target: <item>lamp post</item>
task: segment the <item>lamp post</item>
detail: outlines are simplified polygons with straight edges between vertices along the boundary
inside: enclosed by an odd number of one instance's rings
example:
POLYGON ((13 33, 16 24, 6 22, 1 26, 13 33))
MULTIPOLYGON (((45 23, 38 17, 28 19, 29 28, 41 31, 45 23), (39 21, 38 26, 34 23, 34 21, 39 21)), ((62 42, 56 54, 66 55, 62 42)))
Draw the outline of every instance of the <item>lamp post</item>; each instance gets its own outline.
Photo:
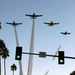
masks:
MULTIPOLYGON (((12 22, 14 23, 10 23, 6 22, 6 24, 10 24, 10 25, 14 26, 15 35, 16 41, 16 45, 19 46, 18 36, 17 33, 16 26, 23 24, 21 23, 15 23, 15 21, 12 22)), ((20 69, 19 73, 20 71, 19 75, 23 75, 22 68, 22 63, 20 59, 19 61, 19 65, 20 69)))
MULTIPOLYGON (((33 18, 32 27, 31 37, 30 46, 30 51, 28 52, 33 53, 34 51, 34 33, 35 25, 35 21, 36 17, 41 17, 43 15, 35 15, 35 13, 34 13, 31 15, 25 14, 25 16, 27 16, 31 17, 32 20, 33 18)), ((30 55, 29 56, 28 66, 27 75, 32 75, 32 71, 33 63, 33 57, 34 56, 30 55)))

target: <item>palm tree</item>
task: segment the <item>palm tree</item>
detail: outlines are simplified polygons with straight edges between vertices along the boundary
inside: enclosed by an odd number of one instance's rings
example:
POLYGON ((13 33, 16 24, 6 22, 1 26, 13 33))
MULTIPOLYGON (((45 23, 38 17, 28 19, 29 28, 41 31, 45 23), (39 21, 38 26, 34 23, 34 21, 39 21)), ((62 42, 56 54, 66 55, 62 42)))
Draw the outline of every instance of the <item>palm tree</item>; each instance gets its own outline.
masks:
POLYGON ((15 64, 12 64, 14 65, 10 65, 12 66, 10 67, 13 72, 13 75, 14 75, 14 70, 15 72, 17 68, 15 64))
POLYGON ((9 51, 6 47, 1 50, 1 55, 4 60, 4 75, 6 75, 6 58, 9 57, 9 51))
POLYGON ((4 41, 0 39, 0 75, 1 75, 1 51, 4 50, 2 49, 6 47, 4 41))
POLYGON ((0 39, 0 48, 4 49, 2 48, 6 47, 4 41, 0 39))
POLYGON ((75 75, 75 71, 74 70, 71 74, 70 72, 70 75, 75 75))

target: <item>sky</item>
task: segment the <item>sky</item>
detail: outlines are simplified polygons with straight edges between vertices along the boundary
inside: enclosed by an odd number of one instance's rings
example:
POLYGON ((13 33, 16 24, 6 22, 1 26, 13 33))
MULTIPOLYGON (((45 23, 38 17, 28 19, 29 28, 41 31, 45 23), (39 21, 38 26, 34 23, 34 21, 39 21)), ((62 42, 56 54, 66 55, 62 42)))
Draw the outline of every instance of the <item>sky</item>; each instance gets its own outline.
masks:
MULTIPOLYGON (((34 46, 34 53, 39 53, 40 51, 45 52, 48 54, 54 55, 60 45, 61 45, 60 51, 64 51, 65 52, 65 56, 70 56, 74 57, 75 55, 75 20, 75 1, 73 0, 64 0, 66 1, 60 0, 26 0, 1 0, 0 3, 0 21, 2 26, 2 30, 0 30, 0 39, 4 40, 5 43, 10 53, 10 58, 9 56, 6 60, 6 73, 7 75, 11 75, 13 74, 11 70, 10 71, 10 66, 14 63, 16 64, 17 68, 16 72, 15 70, 15 75, 19 75, 19 65, 17 60, 15 60, 15 59, 16 41, 14 32, 14 28, 10 25, 7 25, 6 22, 11 22, 16 21, 14 22, 19 22, 24 23, 20 26, 19 26, 16 28, 17 30, 19 42, 19 45, 23 47, 23 52, 29 52, 30 44, 31 35, 32 23, 32 19, 28 18, 30 17, 25 16, 25 14, 31 14, 36 13, 34 14, 39 14, 43 15, 43 16, 36 19, 35 22, 35 29, 34 46), (59 22, 60 24, 56 26, 52 26, 52 27, 45 24, 43 23, 46 22, 51 22, 51 21, 55 22, 59 22), (62 32, 66 32, 64 31, 71 32, 71 34, 66 36, 59 33, 62 32)), ((32 75, 44 75, 46 71, 50 70, 49 71, 48 75, 56 75, 54 74, 63 75, 70 75, 71 72, 75 70, 75 60, 73 59, 65 59, 65 64, 63 65, 59 65, 58 62, 58 58, 55 58, 55 60, 52 60, 52 57, 40 58, 38 57, 40 56, 34 56, 33 65, 32 75)), ((28 56, 30 55, 22 54, 22 58, 23 74, 25 75, 27 74, 28 64, 28 56)), ((3 62, 3 58, 2 61, 2 75, 4 74, 3 62)))

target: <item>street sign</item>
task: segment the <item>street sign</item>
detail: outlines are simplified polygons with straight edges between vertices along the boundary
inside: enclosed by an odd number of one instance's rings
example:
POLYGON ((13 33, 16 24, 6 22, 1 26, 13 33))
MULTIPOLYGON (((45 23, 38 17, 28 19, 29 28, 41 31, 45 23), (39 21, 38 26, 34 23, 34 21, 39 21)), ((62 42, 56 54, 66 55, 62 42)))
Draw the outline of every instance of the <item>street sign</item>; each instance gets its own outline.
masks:
POLYGON ((46 55, 46 52, 39 52, 39 57, 44 57, 45 59, 46 55))

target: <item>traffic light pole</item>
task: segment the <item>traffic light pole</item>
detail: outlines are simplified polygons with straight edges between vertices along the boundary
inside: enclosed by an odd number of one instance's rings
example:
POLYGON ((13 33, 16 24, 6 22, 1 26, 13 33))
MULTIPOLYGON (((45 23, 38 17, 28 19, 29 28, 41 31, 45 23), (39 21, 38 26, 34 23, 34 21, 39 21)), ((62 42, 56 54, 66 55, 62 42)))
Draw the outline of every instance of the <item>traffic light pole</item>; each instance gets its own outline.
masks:
MULTIPOLYGON (((35 55, 40 55, 38 53, 34 53, 22 52, 22 54, 26 54, 35 55)), ((52 57, 58 57, 60 56, 54 55, 45 54, 47 55, 45 56, 52 57)), ((64 57, 64 58, 73 59, 75 59, 75 57, 65 56, 64 57)))

